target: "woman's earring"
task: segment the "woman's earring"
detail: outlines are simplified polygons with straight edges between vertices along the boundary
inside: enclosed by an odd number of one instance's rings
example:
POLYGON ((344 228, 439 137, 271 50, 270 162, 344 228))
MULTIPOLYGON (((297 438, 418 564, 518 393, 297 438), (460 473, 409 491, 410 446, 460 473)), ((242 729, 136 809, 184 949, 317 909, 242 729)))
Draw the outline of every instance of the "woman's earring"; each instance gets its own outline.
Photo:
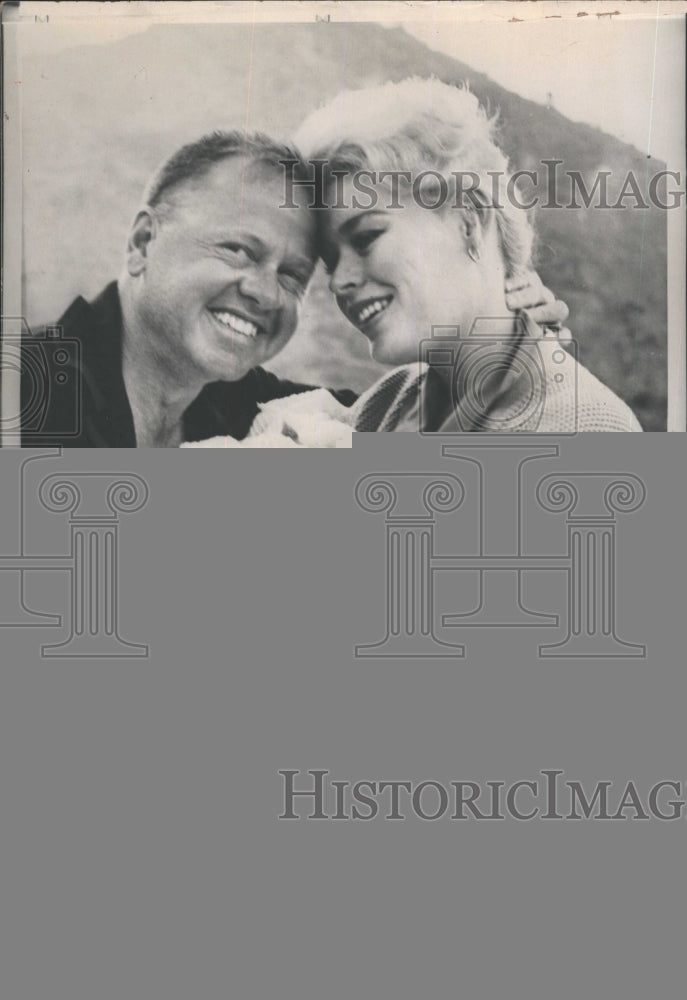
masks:
POLYGON ((468 249, 468 255, 473 262, 477 263, 480 259, 480 255, 479 251, 475 245, 471 244, 468 249))

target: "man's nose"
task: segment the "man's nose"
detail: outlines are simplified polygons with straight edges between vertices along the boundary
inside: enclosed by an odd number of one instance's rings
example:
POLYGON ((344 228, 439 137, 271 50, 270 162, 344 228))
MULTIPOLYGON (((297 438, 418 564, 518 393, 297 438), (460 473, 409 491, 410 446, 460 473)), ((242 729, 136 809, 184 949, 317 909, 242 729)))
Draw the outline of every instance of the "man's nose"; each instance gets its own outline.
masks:
POLYGON ((256 268, 242 275, 239 284, 240 293, 246 298, 252 300, 261 311, 271 311, 277 309, 281 304, 281 290, 276 273, 267 268, 256 268))
POLYGON ((329 287, 333 294, 338 297, 354 291, 361 284, 362 276, 361 264, 356 255, 346 252, 342 252, 335 268, 330 278, 329 287))

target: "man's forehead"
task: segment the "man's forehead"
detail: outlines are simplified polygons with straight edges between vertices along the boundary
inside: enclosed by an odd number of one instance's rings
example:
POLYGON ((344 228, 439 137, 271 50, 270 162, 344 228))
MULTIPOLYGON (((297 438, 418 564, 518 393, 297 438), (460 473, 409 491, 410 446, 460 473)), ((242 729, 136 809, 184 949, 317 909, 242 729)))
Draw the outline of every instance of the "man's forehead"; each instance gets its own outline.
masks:
POLYGON ((221 187, 226 184, 234 188, 238 185, 239 189, 244 186, 269 185, 278 179, 281 170, 279 166, 263 160, 257 160, 245 155, 232 155, 212 164, 207 171, 208 179, 215 185, 221 187))
POLYGON ((178 203, 191 209, 195 208, 219 220, 225 216, 235 216, 237 221, 249 226, 251 219, 261 218, 264 222, 286 230, 291 229, 295 232, 313 232, 316 224, 313 213, 307 209, 308 197, 299 198, 295 208, 285 203, 283 173, 279 165, 255 160, 242 156, 235 156, 214 164, 203 173, 180 186, 178 193, 178 203))
POLYGON ((257 201, 264 200, 268 206, 281 204, 283 200, 277 197, 281 189, 281 167, 267 162, 257 161, 243 155, 235 155, 221 160, 208 166, 195 176, 182 182, 177 189, 181 200, 221 200, 227 203, 241 203, 248 200, 257 201))

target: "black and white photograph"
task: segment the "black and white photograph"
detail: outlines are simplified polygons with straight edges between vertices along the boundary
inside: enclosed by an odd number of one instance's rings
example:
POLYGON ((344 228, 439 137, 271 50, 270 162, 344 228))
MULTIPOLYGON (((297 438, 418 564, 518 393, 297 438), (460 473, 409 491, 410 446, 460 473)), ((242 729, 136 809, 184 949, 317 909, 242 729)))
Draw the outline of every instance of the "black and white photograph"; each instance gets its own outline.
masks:
POLYGON ((3 8, 4 158, 2 441, 4 446, 270 448, 350 448, 355 432, 651 432, 684 429, 684 112, 685 4, 620 4, 611 9, 572 3, 77 4, 23 3, 3 8))

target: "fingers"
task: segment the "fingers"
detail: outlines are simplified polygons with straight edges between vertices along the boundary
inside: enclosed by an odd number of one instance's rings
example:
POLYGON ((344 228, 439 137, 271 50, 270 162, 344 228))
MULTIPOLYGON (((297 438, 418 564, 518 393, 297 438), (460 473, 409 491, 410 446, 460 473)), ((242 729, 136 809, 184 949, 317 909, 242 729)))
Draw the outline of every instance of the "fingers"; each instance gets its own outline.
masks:
POLYGON ((534 321, 541 324, 546 323, 551 324, 562 323, 569 317, 569 309, 563 301, 556 299, 552 291, 544 286, 537 272, 530 271, 516 275, 505 282, 506 303, 510 311, 527 310, 534 321))
POLYGON ((526 309, 531 310, 548 304, 554 302, 554 296, 552 292, 542 286, 538 287, 528 285, 522 290, 515 292, 506 292, 505 300, 508 307, 511 311, 515 311, 519 309, 526 309))
POLYGON ((520 272, 505 280, 505 289, 507 293, 520 291, 528 287, 543 289, 543 284, 537 272, 533 271, 520 272))
POLYGON ((543 288, 534 288, 528 285, 526 288, 517 292, 507 293, 505 297, 506 304, 511 311, 516 311, 520 309, 532 310, 549 305, 554 302, 554 295, 547 289, 543 288))
POLYGON ((536 323, 545 324, 561 324, 565 322, 569 316, 569 310, 566 304, 562 300, 552 299, 538 304, 534 308, 529 308, 528 312, 531 317, 536 323))
POLYGON ((564 346, 570 344, 572 341, 572 335, 570 329, 558 325, 552 326, 549 325, 542 328, 544 338, 550 340, 554 340, 564 346))
POLYGON ((533 271, 516 274, 505 282, 506 304, 511 311, 525 310, 532 321, 547 328, 546 335, 555 336, 562 343, 571 343, 572 333, 561 325, 569 318, 569 309, 565 302, 556 298, 551 290, 544 286, 538 274, 533 271))

